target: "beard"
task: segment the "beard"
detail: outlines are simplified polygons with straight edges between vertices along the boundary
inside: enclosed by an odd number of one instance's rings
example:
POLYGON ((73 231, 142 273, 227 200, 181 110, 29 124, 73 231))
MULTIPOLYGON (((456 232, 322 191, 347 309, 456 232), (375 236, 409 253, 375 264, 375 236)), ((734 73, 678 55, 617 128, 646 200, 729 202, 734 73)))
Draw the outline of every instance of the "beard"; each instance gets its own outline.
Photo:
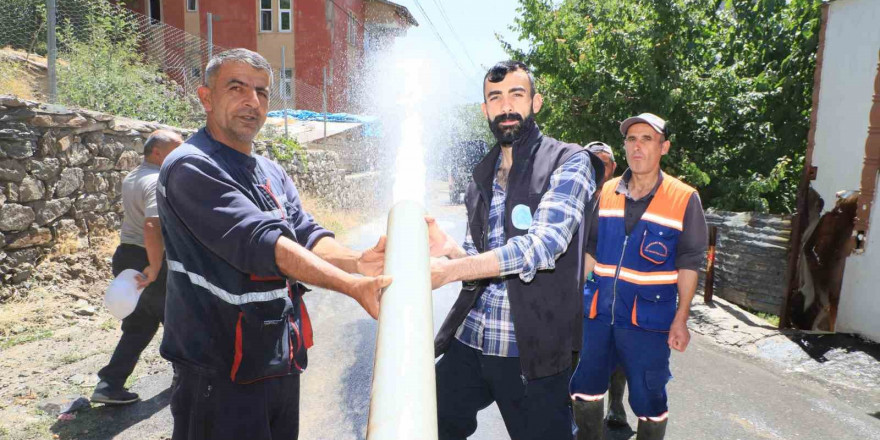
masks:
POLYGON ((246 112, 241 114, 236 114, 234 118, 231 120, 226 128, 227 136, 243 143, 251 143, 257 136, 261 129, 265 119, 261 120, 260 115, 246 112), (248 122, 243 122, 237 118, 241 116, 253 116, 256 120, 248 122))
POLYGON ((232 138, 239 142, 246 143, 252 143, 257 136, 260 130, 255 131, 251 128, 239 127, 231 127, 227 129, 227 136, 232 138))
POLYGON ((500 114, 491 120, 487 119, 491 131, 499 143, 503 145, 509 145, 521 138, 523 134, 528 132, 530 128, 535 126, 534 113, 530 112, 528 116, 524 119, 520 114, 516 113, 500 114), (504 127, 500 126, 500 124, 509 121, 517 121, 518 123, 512 126, 504 127))

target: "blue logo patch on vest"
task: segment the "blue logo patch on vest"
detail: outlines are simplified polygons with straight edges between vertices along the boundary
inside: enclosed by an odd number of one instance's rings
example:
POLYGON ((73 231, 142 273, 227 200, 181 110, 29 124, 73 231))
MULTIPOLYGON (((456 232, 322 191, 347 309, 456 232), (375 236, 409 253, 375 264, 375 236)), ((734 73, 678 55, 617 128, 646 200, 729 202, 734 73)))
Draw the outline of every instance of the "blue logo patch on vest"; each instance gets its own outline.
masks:
POLYGON ((519 204, 514 207, 511 214, 511 219, 514 227, 521 230, 528 230, 531 225, 533 220, 531 210, 527 205, 519 204))

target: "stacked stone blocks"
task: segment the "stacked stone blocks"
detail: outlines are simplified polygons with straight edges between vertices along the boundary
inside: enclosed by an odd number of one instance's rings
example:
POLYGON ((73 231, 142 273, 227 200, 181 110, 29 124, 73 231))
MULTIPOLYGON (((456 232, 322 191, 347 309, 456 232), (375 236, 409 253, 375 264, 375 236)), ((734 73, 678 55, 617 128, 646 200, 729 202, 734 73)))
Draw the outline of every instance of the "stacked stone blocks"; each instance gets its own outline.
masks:
POLYGON ((149 133, 162 126, 89 111, 37 103, 0 94, 0 284, 13 284, 26 280, 33 272, 37 262, 50 251, 53 245, 71 240, 87 245, 89 237, 117 229, 121 221, 121 184, 125 175, 142 161, 143 143, 149 133))
MULTIPOLYGON (((91 237, 117 232, 122 220, 121 187, 126 174, 143 161, 143 144, 150 133, 159 128, 171 129, 187 137, 192 131, 80 109, 73 109, 19 99, 9 95, 0 95, 0 286, 21 283, 33 274, 38 263, 58 245, 75 243, 77 248, 88 246, 91 237)), ((300 191, 335 208, 354 208, 373 205, 387 174, 378 172, 349 174, 338 153, 324 150, 307 150, 303 161, 296 154, 292 160, 281 163, 291 176, 300 191)), ((267 142, 259 142, 256 149, 261 153, 267 151, 267 142)))

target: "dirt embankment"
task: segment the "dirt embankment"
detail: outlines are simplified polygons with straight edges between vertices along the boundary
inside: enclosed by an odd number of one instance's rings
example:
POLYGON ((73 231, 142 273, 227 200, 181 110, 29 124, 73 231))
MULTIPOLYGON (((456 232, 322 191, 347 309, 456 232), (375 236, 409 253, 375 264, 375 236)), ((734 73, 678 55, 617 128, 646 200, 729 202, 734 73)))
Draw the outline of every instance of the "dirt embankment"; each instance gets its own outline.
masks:
MULTIPOLYGON (((68 396, 90 396, 97 379, 96 372, 107 363, 121 335, 120 321, 110 315, 102 303, 105 290, 112 278, 111 259, 118 242, 118 232, 109 230, 104 235, 90 237, 87 248, 84 243, 62 243, 38 266, 33 278, 18 286, 0 286, 0 318, 0 440, 11 439, 94 438, 109 419, 95 414, 81 413, 82 420, 65 424, 39 408, 44 400, 68 396)), ((337 232, 340 239, 355 225, 363 222, 369 213, 358 211, 338 211, 327 207, 314 198, 303 198, 304 209, 312 214, 320 224, 337 232)), ((169 364, 157 354, 162 328, 142 356, 126 387, 145 377, 166 372, 169 364)))
MULTIPOLYGON (((70 253, 59 252, 51 255, 39 265, 35 277, 16 287, 2 286, 4 296, 11 298, 0 304, 0 412, 0 438, 21 439, 58 438, 50 429, 56 419, 37 408, 43 399, 72 395, 89 396, 97 380, 96 373, 108 360, 120 335, 120 322, 109 314, 102 304, 104 290, 112 278, 110 261, 119 238, 114 233, 92 239, 89 249, 70 253)), ((146 350, 132 378, 137 378, 163 367, 163 362, 154 346, 146 350)))
POLYGON ((47 61, 45 57, 6 47, 0 49, 0 90, 30 100, 46 101, 48 94, 47 69, 47 61))

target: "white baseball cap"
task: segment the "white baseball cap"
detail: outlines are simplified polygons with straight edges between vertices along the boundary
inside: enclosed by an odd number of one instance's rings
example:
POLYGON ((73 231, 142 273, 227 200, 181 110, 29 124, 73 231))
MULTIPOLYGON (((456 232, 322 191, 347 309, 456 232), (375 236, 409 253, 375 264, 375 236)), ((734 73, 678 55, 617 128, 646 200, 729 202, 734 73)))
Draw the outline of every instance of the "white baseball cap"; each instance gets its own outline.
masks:
POLYGON ((642 113, 640 115, 628 118, 620 124, 620 131, 623 136, 625 136, 630 126, 637 123, 645 123, 651 126, 654 130, 668 138, 669 134, 666 121, 658 116, 651 113, 642 113))

